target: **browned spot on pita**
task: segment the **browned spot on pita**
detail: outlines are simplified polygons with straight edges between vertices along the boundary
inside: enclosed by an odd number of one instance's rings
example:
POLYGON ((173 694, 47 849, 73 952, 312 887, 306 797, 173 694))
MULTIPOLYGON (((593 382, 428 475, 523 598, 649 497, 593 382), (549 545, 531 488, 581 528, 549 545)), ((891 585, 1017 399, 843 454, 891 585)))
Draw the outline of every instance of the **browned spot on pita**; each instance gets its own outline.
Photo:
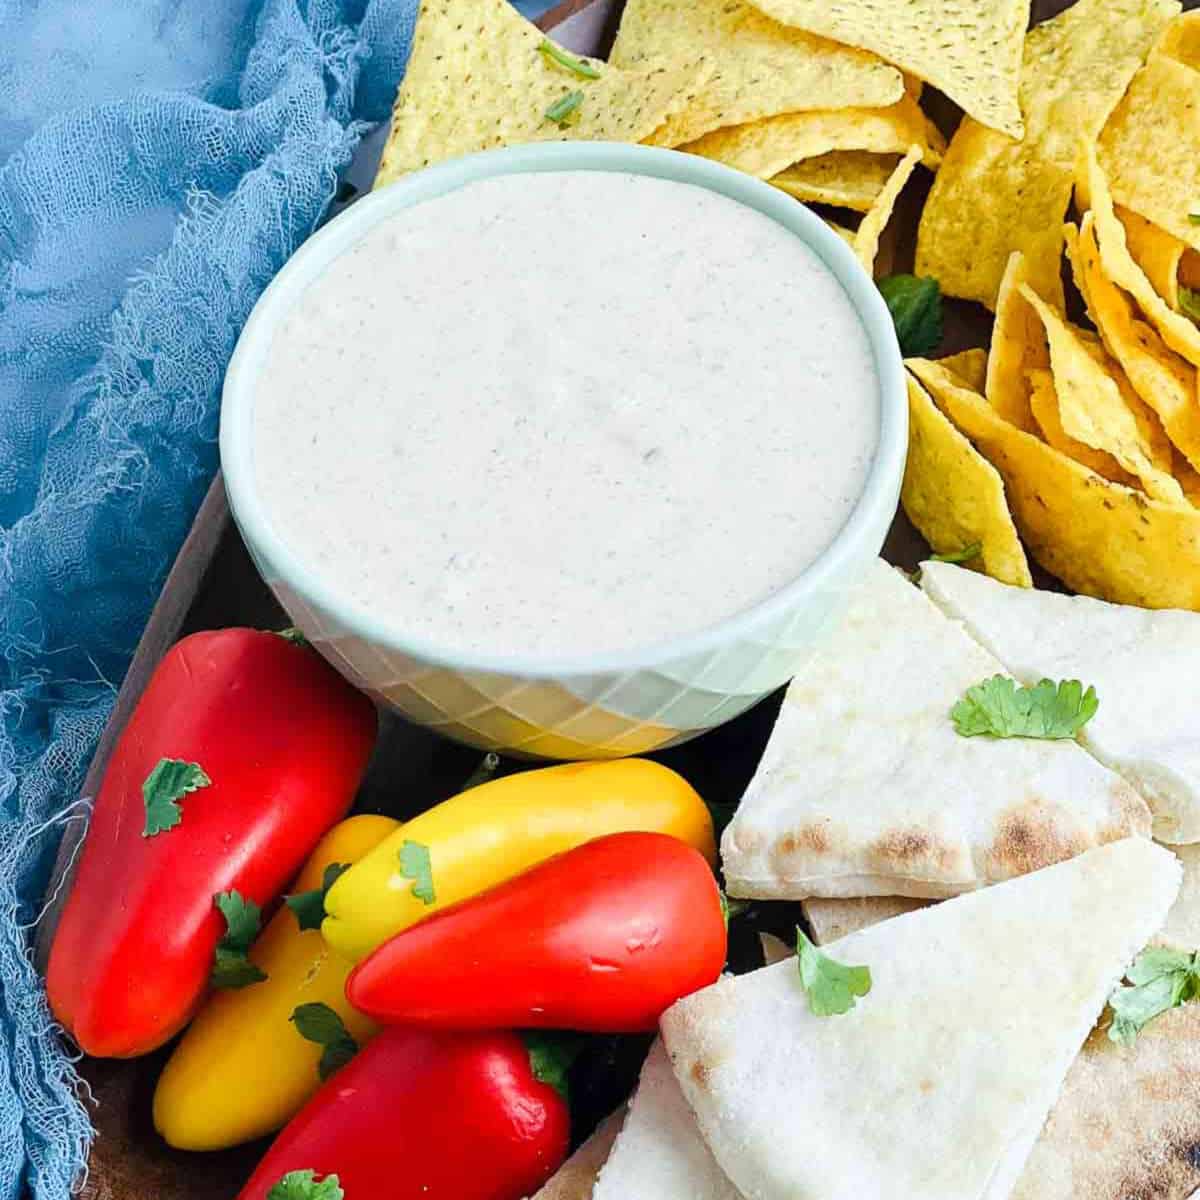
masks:
POLYGON ((1060 822, 1060 814, 1039 798, 1032 797, 1001 814, 995 839, 987 854, 992 864, 991 874, 996 878, 1007 878, 1025 874, 1076 856, 1089 848, 1089 840, 1077 831, 1063 828, 1060 822))
POLYGON ((823 855, 829 852, 831 844, 827 826, 819 823, 800 827, 783 835, 778 842, 779 854, 786 856, 791 855, 801 850, 823 855))
POLYGON ((873 867, 883 873, 909 874, 935 870, 950 872, 954 871, 958 856, 955 848, 921 827, 903 827, 891 830, 867 847, 867 856, 873 867))
POLYGON ((927 1078, 921 1080, 919 1084, 919 1089, 922 1094, 930 1094, 934 1091, 936 1086, 933 1080, 927 1078))
POLYGON ((711 1073, 709 1068, 702 1060, 696 1060, 691 1066, 688 1073, 699 1088, 707 1090, 709 1086, 711 1073))
POLYGON ((1119 777, 1114 777, 1110 790, 1110 823, 1102 828, 1097 835, 1098 843, 1103 844, 1132 836, 1150 836, 1152 820, 1150 811, 1144 800, 1131 785, 1119 777))

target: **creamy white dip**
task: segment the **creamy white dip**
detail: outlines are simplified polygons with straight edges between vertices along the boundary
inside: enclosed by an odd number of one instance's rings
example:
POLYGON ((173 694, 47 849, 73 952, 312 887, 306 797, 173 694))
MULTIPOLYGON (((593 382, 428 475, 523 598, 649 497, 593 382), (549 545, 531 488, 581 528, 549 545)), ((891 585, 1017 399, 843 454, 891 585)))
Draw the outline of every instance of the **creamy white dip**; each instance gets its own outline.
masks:
POLYGON ((361 607, 450 650, 561 656, 631 649, 712 625, 763 600, 793 579, 829 545, 860 497, 880 428, 878 385, 868 338, 844 291, 818 258, 784 227, 736 202, 695 186, 629 174, 576 171, 500 176, 400 212, 375 227, 310 285, 275 333, 255 397, 255 464, 260 495, 278 534, 298 556, 361 607))

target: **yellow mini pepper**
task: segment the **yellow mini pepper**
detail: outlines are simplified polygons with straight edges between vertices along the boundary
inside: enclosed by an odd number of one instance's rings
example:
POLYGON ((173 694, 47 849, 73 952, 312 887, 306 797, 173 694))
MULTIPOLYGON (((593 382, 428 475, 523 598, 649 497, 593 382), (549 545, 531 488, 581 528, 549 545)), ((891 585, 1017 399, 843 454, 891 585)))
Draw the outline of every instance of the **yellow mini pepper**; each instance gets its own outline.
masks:
POLYGON ((661 832, 681 839, 715 861, 714 833, 710 814, 697 792, 678 774, 652 761, 632 759, 560 765, 509 776, 474 787, 419 815, 381 843, 335 882, 327 896, 323 935, 330 946, 347 958, 358 961, 386 940, 436 912, 508 880, 547 859, 600 836, 627 831, 661 832))
MULTIPOLYGON (((302 1037, 291 1018, 299 1004, 322 1003, 338 1014, 350 1036, 360 1045, 376 1032, 373 1022, 350 1008, 343 993, 351 965, 330 950, 315 927, 302 932, 295 912, 283 905, 251 948, 248 956, 267 976, 266 980, 238 990, 214 992, 173 1052, 158 1082, 152 1111, 156 1128, 170 1145, 187 1150, 217 1150, 260 1137, 281 1128, 318 1088, 322 1047, 302 1037)), ((363 815, 343 821, 326 835, 293 885, 293 894, 320 889, 327 866, 356 862, 400 827, 398 822, 387 817, 363 815)))

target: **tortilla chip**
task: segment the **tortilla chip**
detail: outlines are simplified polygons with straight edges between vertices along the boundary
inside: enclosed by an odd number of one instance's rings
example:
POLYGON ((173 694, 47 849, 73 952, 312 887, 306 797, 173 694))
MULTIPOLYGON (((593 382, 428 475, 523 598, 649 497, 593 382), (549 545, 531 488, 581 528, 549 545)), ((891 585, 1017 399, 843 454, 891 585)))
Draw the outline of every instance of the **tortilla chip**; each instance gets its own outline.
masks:
POLYGON ((1043 438, 1049 445, 1108 480, 1130 487, 1138 487, 1136 479, 1123 470, 1118 462, 1108 453, 1093 448, 1069 435, 1063 427, 1058 396, 1050 370, 1034 369, 1029 372, 1030 392, 1030 406, 1043 438))
POLYGON ((1195 507, 1200 507, 1200 471, 1196 470, 1180 452, 1176 450, 1174 465, 1174 474, 1180 485, 1189 504, 1195 507))
POLYGON ((1116 215, 1107 179, 1092 148, 1085 148, 1080 173, 1087 179, 1096 236, 1105 275, 1117 286, 1129 292, 1148 319, 1158 330, 1169 347, 1195 365, 1200 365, 1200 330, 1189 318, 1172 310, 1157 292, 1130 255, 1124 229, 1116 215))
POLYGON ((1030 433, 1036 429, 1031 411, 1028 376, 1032 370, 1049 370, 1050 362, 1043 326, 1039 316, 1022 295, 1021 288, 1031 282, 1029 259, 1018 250, 1010 256, 998 293, 985 390, 988 401, 1005 420, 1030 433))
POLYGON ((854 247, 859 260, 868 274, 873 274, 879 249, 879 239, 888 223, 900 194, 923 156, 921 145, 913 145, 898 165, 874 204, 863 219, 856 233, 854 247))
POLYGON ((865 212, 875 203, 899 162, 899 156, 878 154, 865 151, 835 151, 798 162, 770 180, 771 184, 804 202, 825 204, 865 212))
POLYGON ((743 0, 627 0, 609 60, 613 66, 632 69, 704 55, 713 63, 713 74, 695 100, 647 139, 652 144, 670 147, 689 142, 714 129, 753 121, 778 114, 816 108, 883 107, 899 101, 904 85, 900 73, 872 55, 776 23, 743 0))
POLYGON ((955 553, 975 544, 981 545, 980 556, 969 564, 1002 581, 1025 587, 1033 586, 1028 564, 1007 504, 1003 482, 998 473, 941 412, 918 382, 909 376, 909 450, 900 501, 910 520, 936 553, 955 553))
POLYGON ((1114 201, 1137 213, 1195 249, 1200 249, 1200 226, 1190 223, 1189 214, 1200 207, 1200 122, 1197 118, 1197 96, 1200 91, 1200 78, 1193 67, 1157 50, 1138 72, 1101 135, 1099 146, 1100 160, 1108 176, 1114 201))
POLYGON ((916 373, 940 408, 997 469, 1005 483, 1007 499, 1024 544, 1043 567, 1077 593, 1148 608, 1200 608, 1200 511, 1185 506, 1161 504, 1136 491, 1107 482, 1041 441, 1003 420, 978 394, 958 384, 953 375, 929 360, 909 360, 909 369, 916 373))
POLYGON ((993 308, 1010 253, 1021 249, 1029 260, 1032 287, 1061 308, 1060 261, 1061 225, 1071 197, 1079 140, 1094 142, 1161 29, 1179 9, 1178 0, 1079 0, 1057 17, 1036 27, 1026 38, 1020 94, 1027 125, 1026 139, 1018 143, 968 118, 958 128, 925 208, 919 231, 915 273, 938 278, 945 294, 977 300, 993 308))
POLYGON ((1179 270, 1187 246, 1180 240, 1133 212, 1118 206, 1115 211, 1125 230, 1127 245, 1131 255, 1158 293, 1172 309, 1179 310, 1179 270))
POLYGON ((545 141, 578 140, 642 141, 693 100, 713 68, 698 55, 686 62, 623 71, 596 60, 587 60, 601 75, 595 80, 583 78, 544 57, 537 49, 546 37, 504 0, 422 0, 408 66, 393 109, 390 134, 374 185, 378 187, 435 162, 498 146, 545 141), (563 128, 545 116, 548 108, 576 90, 584 95, 574 123, 563 128))
POLYGON ((1156 412, 1170 441, 1193 466, 1200 468, 1200 405, 1197 401, 1197 370, 1167 347, 1156 330, 1142 320, 1124 292, 1115 286, 1103 271, 1095 234, 1094 213, 1087 213, 1070 254, 1078 288, 1087 300, 1089 313, 1108 350, 1121 365, 1134 391, 1156 412))
POLYGON ((937 361, 945 370, 953 372, 966 386, 978 391, 984 390, 988 361, 988 352, 980 348, 975 348, 962 351, 956 354, 944 357, 937 361))
POLYGON ((1098 356, 1090 352, 1087 344, 1065 319, 1025 285, 1021 293, 1043 320, 1049 344, 1054 383, 1062 426, 1067 436, 1113 458, 1122 469, 1137 477, 1149 497, 1168 503, 1183 503, 1183 494, 1170 472, 1170 449, 1152 426, 1138 397, 1130 390, 1123 392, 1116 378, 1120 368, 1100 350, 1098 356))
POLYGON ((915 143, 923 148, 926 166, 937 167, 945 143, 910 96, 906 95, 897 103, 886 108, 824 110, 782 115, 744 125, 718 130, 680 148, 685 151, 710 158, 762 179, 771 179, 801 160, 839 150, 864 150, 876 153, 904 153, 915 143))
POLYGON ((855 245, 856 232, 848 228, 831 219, 826 219, 827 226, 846 242, 852 249, 855 245))
POLYGON ((1014 137, 1021 137, 1024 130, 1018 96, 1023 40, 1030 16, 1030 0, 842 0, 755 0, 756 5, 775 20, 875 53, 941 90, 978 121, 1014 137))

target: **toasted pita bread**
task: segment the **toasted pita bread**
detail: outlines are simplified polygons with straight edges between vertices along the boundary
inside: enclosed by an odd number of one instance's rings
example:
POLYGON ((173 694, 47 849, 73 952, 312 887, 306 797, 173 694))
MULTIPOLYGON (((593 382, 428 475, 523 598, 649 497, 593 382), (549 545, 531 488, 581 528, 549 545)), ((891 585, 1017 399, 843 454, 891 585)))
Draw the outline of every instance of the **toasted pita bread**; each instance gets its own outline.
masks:
POLYGON ((1132 958, 1162 923, 1179 887, 1179 865, 1169 851, 1134 837, 1008 883, 893 919, 831 944, 829 954, 842 963, 869 965, 873 988, 849 1013, 831 1019, 813 1016, 794 965, 786 961, 739 978, 728 978, 675 1004, 663 1017, 662 1030, 673 1068, 716 1160, 743 1194, 756 1200, 850 1200, 889 1196, 942 1200, 1004 1200, 1010 1195, 1073 1060, 1132 958))
POLYGON ((914 911, 926 905, 928 901, 896 896, 872 896, 852 899, 810 898, 802 903, 802 910, 817 944, 824 945, 881 922, 914 911))
POLYGON ((533 1200, 591 1200, 597 1176, 608 1158, 626 1115, 624 1108, 608 1117, 577 1150, 533 1198, 533 1200))
MULTIPOLYGON (((1063 1089, 1012 1195, 1012 1200, 1130 1200, 1135 1197, 1157 1200, 1184 1200, 1200 1182, 1200 1167, 1194 1147, 1200 1143, 1200 1004, 1170 1011, 1147 1025, 1132 1048, 1116 1047, 1101 1029, 1092 1033, 1067 1075, 1063 1089)), ((896 905, 914 903, 895 898, 806 901, 804 908, 818 945, 893 917, 896 905)), ((1200 946, 1200 847, 1181 847, 1176 851, 1183 865, 1183 884, 1160 937, 1189 949, 1200 946)))
POLYGON ((712 1200, 742 1200, 739 1194, 717 1164, 704 1140, 676 1079, 660 1039, 654 1043, 645 1062, 625 1123, 597 1180, 592 1200, 712 1200))
POLYGON ((1147 610, 1046 591, 1013 588, 942 562, 922 566, 921 587, 931 599, 1001 661, 1009 672, 1028 685, 1042 678, 1076 678, 1096 688, 1101 702, 1098 713, 1080 733, 1080 741, 1094 756, 1130 781, 1147 801, 1154 816, 1153 836, 1169 843, 1200 842, 1200 725, 1195 712, 1196 664, 1200 662, 1200 614, 1178 610, 1147 610))
POLYGON ((1069 858, 1103 842, 1150 831, 1147 805, 1125 781, 1104 768, 1073 742, 961 737, 948 714, 968 688, 1004 670, 1000 664, 894 569, 876 560, 861 586, 847 597, 847 613, 791 685, 761 762, 721 843, 728 893, 753 899, 901 895, 937 898, 968 891, 1069 858))

